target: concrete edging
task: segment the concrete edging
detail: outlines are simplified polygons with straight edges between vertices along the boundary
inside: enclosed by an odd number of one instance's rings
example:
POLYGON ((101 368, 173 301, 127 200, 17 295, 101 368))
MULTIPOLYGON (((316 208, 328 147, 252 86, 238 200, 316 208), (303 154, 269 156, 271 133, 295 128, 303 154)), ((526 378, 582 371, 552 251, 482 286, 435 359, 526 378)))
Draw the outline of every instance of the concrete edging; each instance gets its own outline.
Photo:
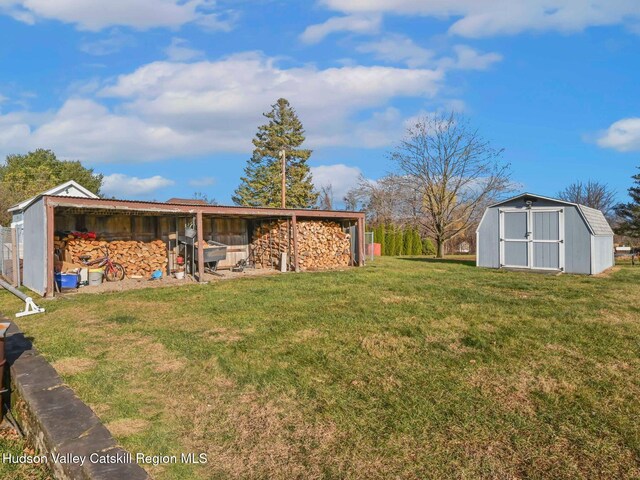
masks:
POLYGON ((143 468, 133 461, 129 452, 118 446, 115 439, 93 411, 64 383, 55 370, 32 345, 28 338, 24 336, 15 323, 11 322, 5 341, 7 363, 10 367, 12 412, 28 441, 41 455, 48 455, 48 464, 55 478, 63 480, 111 480, 116 479, 147 480, 151 477, 143 468), (54 462, 53 455, 74 455, 86 457, 85 464, 54 462), (120 459, 118 463, 111 462, 120 459))

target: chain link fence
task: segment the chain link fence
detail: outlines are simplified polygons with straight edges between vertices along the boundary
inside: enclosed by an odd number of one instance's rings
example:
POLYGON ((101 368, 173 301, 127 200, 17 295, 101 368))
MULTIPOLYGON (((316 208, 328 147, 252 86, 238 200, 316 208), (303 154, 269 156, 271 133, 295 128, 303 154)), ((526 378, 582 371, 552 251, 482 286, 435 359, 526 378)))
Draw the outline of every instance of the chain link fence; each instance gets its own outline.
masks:
POLYGON ((365 244, 365 255, 367 259, 367 260, 372 261, 374 260, 374 232, 365 232, 364 242, 365 244))
POLYGON ((19 248, 17 238, 17 233, 15 228, 5 227, 0 227, 0 276, 15 286, 19 286, 20 282, 19 275, 19 248))

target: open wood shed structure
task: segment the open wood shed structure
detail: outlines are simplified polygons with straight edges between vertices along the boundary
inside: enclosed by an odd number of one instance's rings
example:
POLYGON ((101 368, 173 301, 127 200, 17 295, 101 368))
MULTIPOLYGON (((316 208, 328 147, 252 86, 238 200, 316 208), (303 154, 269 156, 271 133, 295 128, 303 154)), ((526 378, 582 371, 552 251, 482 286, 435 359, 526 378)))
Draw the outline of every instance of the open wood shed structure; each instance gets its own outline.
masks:
POLYGON ((492 268, 506 268, 544 270, 581 274, 598 274, 614 265, 613 232, 602 212, 579 204, 528 193, 525 193, 490 206, 486 210, 477 229, 477 266, 492 268))
MULTIPOLYGON (((93 198, 100 198, 74 180, 70 180, 48 190, 42 193, 42 195, 59 196, 67 196, 93 198)), ((24 212, 28 206, 32 204, 36 197, 32 197, 17 204, 9 208, 8 211, 12 216, 11 228, 15 228, 17 235, 17 242, 19 246, 19 258, 22 258, 23 226, 24 228, 24 212)))
MULTIPOLYGON (((175 199, 170 203, 109 199, 52 196, 43 194, 32 199, 24 208, 24 243, 23 284, 40 295, 50 296, 54 295, 55 231, 99 231, 105 240, 169 241, 170 235, 184 235, 187 224, 195 226, 198 244, 211 240, 228 245, 227 266, 234 264, 240 259, 250 257, 252 236, 264 222, 275 222, 287 226, 289 250, 290 269, 298 271, 301 259, 306 253, 299 250, 298 233, 300 224, 316 221, 330 222, 349 235, 351 251, 349 255, 351 265, 360 266, 364 264, 365 253, 364 242, 365 220, 364 213, 360 212, 221 206, 180 203, 175 199)), ((199 248, 194 260, 196 277, 201 281, 205 270, 203 249, 199 248)))

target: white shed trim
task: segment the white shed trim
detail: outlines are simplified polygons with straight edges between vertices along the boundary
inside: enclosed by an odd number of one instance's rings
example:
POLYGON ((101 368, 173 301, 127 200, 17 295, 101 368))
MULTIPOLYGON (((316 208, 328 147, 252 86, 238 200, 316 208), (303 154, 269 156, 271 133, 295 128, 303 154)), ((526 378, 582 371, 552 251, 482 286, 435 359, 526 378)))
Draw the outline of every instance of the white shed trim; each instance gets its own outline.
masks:
POLYGON ((69 181, 54 187, 33 197, 23 201, 13 206, 8 209, 9 212, 21 211, 25 209, 41 196, 46 195, 52 195, 57 196, 62 192, 72 187, 80 191, 88 198, 99 198, 98 196, 84 187, 74 180, 69 180, 69 181))

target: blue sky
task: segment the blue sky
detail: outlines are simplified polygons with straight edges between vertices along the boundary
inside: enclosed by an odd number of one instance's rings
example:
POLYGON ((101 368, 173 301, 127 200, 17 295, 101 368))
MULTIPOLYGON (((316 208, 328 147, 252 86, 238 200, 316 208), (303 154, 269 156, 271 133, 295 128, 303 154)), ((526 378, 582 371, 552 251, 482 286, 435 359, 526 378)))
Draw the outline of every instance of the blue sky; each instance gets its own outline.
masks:
POLYGON ((513 180, 527 190, 551 196, 572 181, 594 179, 608 183, 623 201, 640 158, 640 3, 636 0, 242 0, 236 1, 180 0, 0 0, 0 157, 41 147, 53 149, 60 157, 81 160, 106 176, 105 193, 123 198, 163 199, 201 192, 228 204, 252 149, 251 140, 265 112, 281 96, 289 99, 306 127, 315 183, 331 183, 338 198, 362 175, 374 179, 393 169, 386 155, 411 121, 422 115, 454 109, 463 113, 494 146, 505 148, 504 159, 512 165, 513 180))

